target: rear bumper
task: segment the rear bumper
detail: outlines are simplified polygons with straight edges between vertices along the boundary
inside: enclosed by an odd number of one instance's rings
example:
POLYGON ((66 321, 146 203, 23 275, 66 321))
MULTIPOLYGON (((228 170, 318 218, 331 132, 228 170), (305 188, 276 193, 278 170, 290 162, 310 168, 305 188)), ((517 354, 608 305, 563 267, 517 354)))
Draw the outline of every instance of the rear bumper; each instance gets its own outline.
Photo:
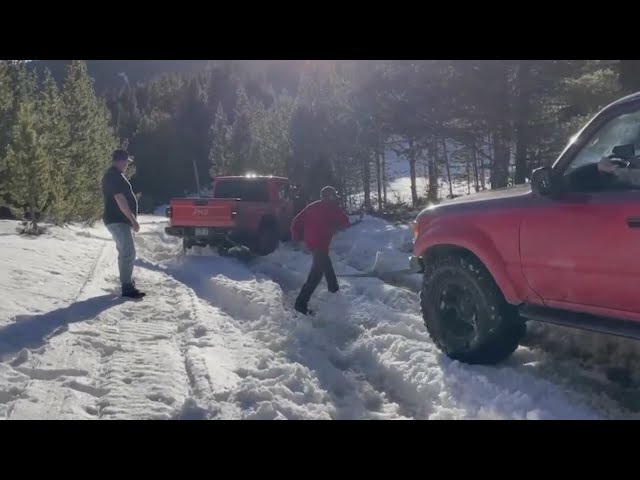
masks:
POLYGON ((410 267, 415 273, 424 273, 425 269, 422 257, 411 256, 409 261, 410 267))
POLYGON ((233 233, 233 230, 210 227, 197 227, 175 226, 168 227, 165 227, 165 232, 167 235, 184 238, 196 238, 204 240, 212 240, 225 238, 233 233), (207 228, 206 235, 196 234, 196 228, 207 228))

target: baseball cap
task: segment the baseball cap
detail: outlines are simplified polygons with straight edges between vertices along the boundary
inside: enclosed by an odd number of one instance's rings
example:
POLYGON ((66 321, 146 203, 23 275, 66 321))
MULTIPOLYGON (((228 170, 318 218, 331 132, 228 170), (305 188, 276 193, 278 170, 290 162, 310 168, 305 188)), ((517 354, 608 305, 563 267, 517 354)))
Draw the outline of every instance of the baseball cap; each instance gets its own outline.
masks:
POLYGON ((325 199, 330 197, 333 196, 337 198, 338 196, 337 192, 335 188, 331 186, 325 186, 321 191, 321 198, 325 199))
POLYGON ((126 160, 130 163, 133 162, 133 158, 129 156, 128 152, 126 150, 120 149, 116 149, 112 154, 112 162, 114 162, 126 160))

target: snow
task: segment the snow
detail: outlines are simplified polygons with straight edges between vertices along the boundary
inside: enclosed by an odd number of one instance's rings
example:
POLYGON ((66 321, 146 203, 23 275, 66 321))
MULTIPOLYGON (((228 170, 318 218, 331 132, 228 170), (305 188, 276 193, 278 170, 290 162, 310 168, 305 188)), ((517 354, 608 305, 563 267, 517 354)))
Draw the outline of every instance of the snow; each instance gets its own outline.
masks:
MULTIPOLYGON (((310 257, 297 245, 285 244, 270 256, 244 263, 199 249, 184 257, 179 240, 164 234, 163 209, 156 216, 141 216, 142 231, 136 235, 138 258, 134 274, 138 285, 149 294, 143 301, 125 301, 117 297, 117 253, 105 227, 49 227, 49 234, 34 239, 15 234, 16 222, 0 221, 0 287, 4 295, 0 307, 0 418, 17 419, 566 419, 639 418, 640 406, 640 374, 633 368, 639 357, 637 343, 566 329, 532 324, 522 346, 505 363, 490 367, 464 365, 446 358, 430 341, 419 312, 417 276, 378 278, 340 278, 341 292, 331 295, 322 282, 310 303, 317 315, 311 318, 296 315, 291 306, 310 266, 310 257)), ((410 228, 366 216, 363 222, 335 236, 332 253, 337 274, 369 271, 377 255, 383 268, 406 269, 411 245, 410 228)))

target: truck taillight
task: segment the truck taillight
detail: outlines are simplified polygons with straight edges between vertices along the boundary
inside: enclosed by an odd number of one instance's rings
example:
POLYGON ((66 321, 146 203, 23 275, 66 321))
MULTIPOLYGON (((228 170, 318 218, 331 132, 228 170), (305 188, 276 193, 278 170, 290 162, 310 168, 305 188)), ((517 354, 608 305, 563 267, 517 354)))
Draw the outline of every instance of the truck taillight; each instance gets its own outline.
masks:
POLYGON ((419 223, 416 221, 415 220, 412 224, 412 231, 414 242, 417 238, 419 233, 419 223))
POLYGON ((166 217, 170 218, 172 214, 172 210, 171 207, 167 207, 166 210, 166 217))

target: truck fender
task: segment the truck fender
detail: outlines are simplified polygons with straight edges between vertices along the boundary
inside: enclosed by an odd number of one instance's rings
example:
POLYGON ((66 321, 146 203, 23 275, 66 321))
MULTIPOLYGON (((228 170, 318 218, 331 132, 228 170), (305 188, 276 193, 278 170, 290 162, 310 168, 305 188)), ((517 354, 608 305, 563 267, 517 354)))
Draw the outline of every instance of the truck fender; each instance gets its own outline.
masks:
POLYGON ((428 256, 429 250, 439 247, 448 246, 461 248, 470 252, 480 260, 492 276, 508 303, 515 305, 522 303, 524 297, 515 290, 513 280, 509 275, 504 261, 489 236, 476 227, 465 225, 450 225, 442 226, 437 223, 428 226, 425 231, 420 233, 416 241, 415 252, 419 252, 420 256, 428 256))

